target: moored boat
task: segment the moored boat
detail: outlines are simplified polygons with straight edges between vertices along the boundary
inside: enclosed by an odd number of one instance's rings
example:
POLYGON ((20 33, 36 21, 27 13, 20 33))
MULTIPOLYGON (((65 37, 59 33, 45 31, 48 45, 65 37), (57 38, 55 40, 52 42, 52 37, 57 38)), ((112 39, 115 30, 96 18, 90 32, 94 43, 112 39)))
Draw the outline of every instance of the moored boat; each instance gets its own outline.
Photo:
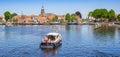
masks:
POLYGON ((4 25, 8 26, 12 26, 14 25, 10 22, 6 22, 6 24, 4 25))
POLYGON ((72 23, 67 23, 67 25, 78 25, 78 23, 76 22, 70 22, 72 23))
POLYGON ((50 25, 60 25, 60 22, 51 22, 50 25))

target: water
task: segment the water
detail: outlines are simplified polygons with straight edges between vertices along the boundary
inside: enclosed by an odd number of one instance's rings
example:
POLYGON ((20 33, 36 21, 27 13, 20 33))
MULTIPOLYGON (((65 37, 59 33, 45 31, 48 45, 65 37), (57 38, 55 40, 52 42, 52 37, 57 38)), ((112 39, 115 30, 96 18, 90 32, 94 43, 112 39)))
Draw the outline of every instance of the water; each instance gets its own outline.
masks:
POLYGON ((45 25, 41 25, 39 26, 14 26, 10 27, 0 26, 0 57, 105 57, 116 56, 120 56, 120 28, 116 27, 113 27, 105 26, 100 29, 94 30, 94 26, 92 25, 74 25, 70 26, 60 25, 56 26, 50 25, 52 26, 45 25), (42 37, 46 34, 54 31, 61 33, 63 37, 62 44, 61 46, 55 49, 47 50, 43 50, 39 48, 39 46, 41 42, 42 37))

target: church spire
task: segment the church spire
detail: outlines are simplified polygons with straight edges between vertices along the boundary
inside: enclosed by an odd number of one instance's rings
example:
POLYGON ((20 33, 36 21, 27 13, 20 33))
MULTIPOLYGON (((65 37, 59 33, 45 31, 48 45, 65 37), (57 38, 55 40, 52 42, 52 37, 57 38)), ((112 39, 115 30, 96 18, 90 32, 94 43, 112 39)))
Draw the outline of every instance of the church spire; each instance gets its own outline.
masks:
POLYGON ((39 15, 44 16, 45 15, 44 4, 42 0, 42 3, 41 14, 39 15))
POLYGON ((41 10, 41 15, 44 16, 45 12, 43 4, 41 10))
POLYGON ((44 6, 42 4, 42 9, 44 9, 44 6))

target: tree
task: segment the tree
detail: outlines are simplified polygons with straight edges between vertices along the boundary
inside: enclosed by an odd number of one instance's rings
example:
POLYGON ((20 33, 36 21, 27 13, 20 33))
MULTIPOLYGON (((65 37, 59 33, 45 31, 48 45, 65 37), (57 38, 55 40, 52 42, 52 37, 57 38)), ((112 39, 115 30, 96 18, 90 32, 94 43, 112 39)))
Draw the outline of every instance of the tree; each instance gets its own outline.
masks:
POLYGON ((17 16, 17 13, 12 13, 11 16, 12 19, 14 16, 17 16))
POLYGON ((120 21, 120 15, 119 13, 117 17, 118 21, 120 21))
POLYGON ((76 18, 76 14, 71 14, 71 21, 73 22, 74 20, 78 20, 76 18))
POLYGON ((18 22, 18 19, 13 19, 13 22, 18 22))
POLYGON ((107 9, 95 9, 94 11, 90 11, 88 15, 88 16, 92 16, 96 18, 96 19, 101 18, 106 18, 111 19, 115 18, 115 12, 112 8, 109 12, 107 9))
POLYGON ((99 9, 95 9, 93 12, 92 16, 97 19, 101 17, 100 16, 99 9))
POLYGON ((2 17, 0 17, 0 21, 2 21, 2 17))
POLYGON ((89 12, 88 16, 91 16, 97 19, 101 19, 99 20, 103 21, 108 19, 108 10, 106 9, 95 9, 93 12, 89 12))
POLYGON ((96 18, 96 19, 101 18, 107 18, 108 17, 108 13, 107 9, 95 9, 92 14, 92 16, 96 18))
POLYGON ((11 15, 9 11, 6 11, 4 14, 6 22, 7 21, 11 18, 11 15))
POLYGON ((69 13, 68 14, 67 12, 65 20, 66 19, 69 23, 71 21, 71 17, 69 13))
POLYGON ((100 9, 101 17, 102 18, 107 18, 108 17, 108 13, 107 9, 100 9))
POLYGON ((93 12, 91 10, 88 14, 88 17, 92 16, 93 12))
POLYGON ((62 20, 60 20, 61 25, 62 24, 65 24, 65 22, 63 18, 62 20))
POLYGON ((2 20, 2 17, 0 17, 0 20, 2 20))
POLYGON ((115 12, 112 8, 108 13, 108 18, 111 19, 115 19, 115 12))
POLYGON ((52 21, 57 21, 59 19, 57 18, 59 17, 55 16, 52 21))

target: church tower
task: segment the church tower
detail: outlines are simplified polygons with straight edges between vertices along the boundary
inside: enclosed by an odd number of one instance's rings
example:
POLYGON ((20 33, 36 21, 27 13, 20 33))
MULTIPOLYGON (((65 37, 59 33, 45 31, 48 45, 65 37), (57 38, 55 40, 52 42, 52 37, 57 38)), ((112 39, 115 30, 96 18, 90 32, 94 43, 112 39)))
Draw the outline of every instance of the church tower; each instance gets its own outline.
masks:
POLYGON ((42 6, 41 11, 41 16, 44 16, 45 14, 44 6, 42 6))

